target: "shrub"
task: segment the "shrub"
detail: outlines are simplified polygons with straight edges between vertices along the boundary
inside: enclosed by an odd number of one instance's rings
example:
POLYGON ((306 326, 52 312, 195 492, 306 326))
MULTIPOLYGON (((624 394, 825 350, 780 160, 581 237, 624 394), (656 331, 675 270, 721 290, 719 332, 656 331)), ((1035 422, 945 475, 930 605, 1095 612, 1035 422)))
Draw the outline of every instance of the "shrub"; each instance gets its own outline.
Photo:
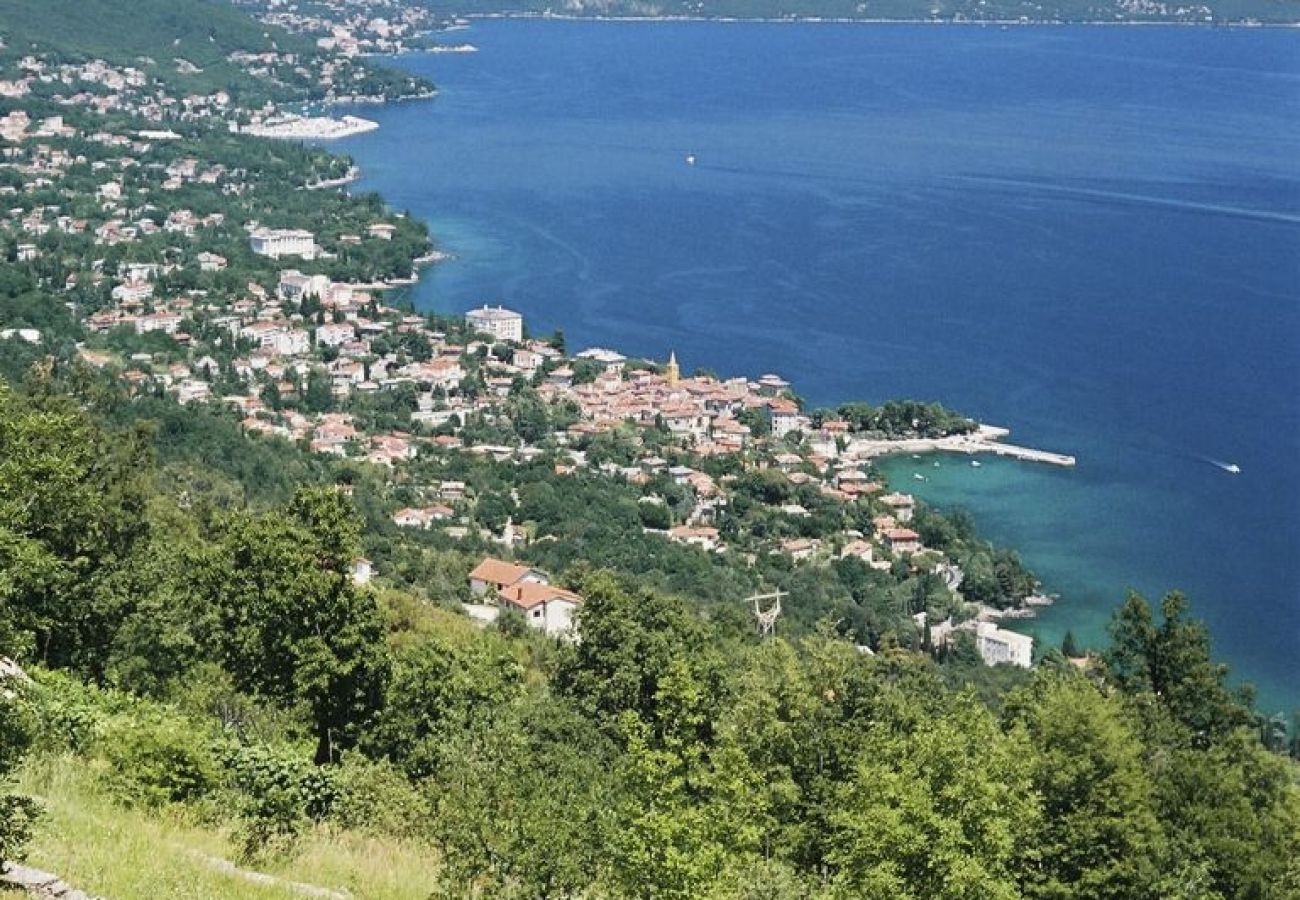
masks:
MULTIPOLYGON (((33 732, 33 719, 25 689, 13 679, 0 677, 0 789, 23 758, 31 744, 33 732)), ((32 826, 40 811, 39 804, 25 796, 0 793, 0 860, 19 858, 31 834, 32 826)))
POLYGON ((355 755, 347 757, 338 771, 338 794, 329 817, 338 826, 380 836, 411 838, 419 836, 431 812, 430 803, 412 784, 401 770, 388 761, 371 761, 355 755))
POLYGON ((243 861, 254 862, 292 854, 301 835, 313 821, 319 821, 329 814, 339 796, 337 777, 333 770, 313 765, 308 759, 288 749, 259 746, 241 746, 228 752, 222 759, 229 773, 229 786, 238 792, 240 821, 234 835, 243 861))
POLYGON ((101 740, 101 754, 111 767, 107 777, 110 789, 122 799, 151 806, 192 801, 202 798, 218 785, 218 770, 214 754, 201 732, 184 721, 174 720, 154 721, 137 719, 111 724, 101 740))

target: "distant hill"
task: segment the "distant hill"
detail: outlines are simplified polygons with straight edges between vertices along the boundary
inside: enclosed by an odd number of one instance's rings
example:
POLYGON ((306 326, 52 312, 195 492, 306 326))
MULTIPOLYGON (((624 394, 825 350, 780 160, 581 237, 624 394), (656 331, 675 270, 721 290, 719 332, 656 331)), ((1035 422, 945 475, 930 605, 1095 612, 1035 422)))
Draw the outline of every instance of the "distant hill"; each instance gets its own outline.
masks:
POLYGON ((884 20, 1076 22, 1170 22, 1223 24, 1240 23, 1283 24, 1300 22, 1300 0, 1211 0, 1207 2, 1165 0, 938 0, 424 0, 431 9, 444 15, 467 15, 501 13, 524 13, 595 17, 680 16, 715 18, 787 19, 818 18, 884 20))
POLYGON ((218 88, 236 89, 253 85, 253 79, 226 59, 233 51, 259 52, 273 50, 313 53, 315 48, 307 39, 265 26, 233 8, 224 0, 5 0, 0 5, 0 35, 10 56, 38 48, 76 58, 100 57, 111 62, 133 65, 182 90, 209 91, 218 88))

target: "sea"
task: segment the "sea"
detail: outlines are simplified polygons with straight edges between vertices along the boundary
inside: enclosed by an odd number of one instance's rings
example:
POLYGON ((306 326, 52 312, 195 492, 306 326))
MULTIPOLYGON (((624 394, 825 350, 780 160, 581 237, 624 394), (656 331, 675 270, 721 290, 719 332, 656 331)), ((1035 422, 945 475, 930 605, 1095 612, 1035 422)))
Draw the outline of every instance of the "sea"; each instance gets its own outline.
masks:
POLYGON ((934 401, 1012 430, 1013 441, 1077 456, 1075 469, 953 457, 895 458, 882 466, 896 485, 943 509, 966 508, 989 539, 1016 547, 1058 602, 1018 628, 1054 644, 1070 629, 1081 643, 1100 645, 1112 610, 1134 589, 1153 601, 1178 588, 1212 630, 1214 655, 1257 688, 1264 711, 1300 708, 1300 30, 1282 29, 484 20, 445 39, 474 44, 478 53, 403 55, 395 63, 438 83, 435 99, 358 109, 382 128, 331 146, 356 158, 365 175, 353 189, 380 191, 391 206, 425 220, 451 260, 427 269, 412 295, 419 308, 448 314, 490 302, 520 311, 534 334, 562 329, 571 349, 600 346, 727 375, 782 374, 811 407, 905 397, 934 401))

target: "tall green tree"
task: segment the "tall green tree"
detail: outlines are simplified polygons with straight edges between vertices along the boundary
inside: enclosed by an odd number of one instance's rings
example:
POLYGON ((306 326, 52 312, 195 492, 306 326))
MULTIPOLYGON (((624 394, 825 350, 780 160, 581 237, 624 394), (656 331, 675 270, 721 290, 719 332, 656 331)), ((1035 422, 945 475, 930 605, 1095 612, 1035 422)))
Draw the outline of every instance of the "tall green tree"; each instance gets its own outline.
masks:
POLYGON ((830 859, 836 870, 835 881, 837 896, 908 900, 1013 900, 1020 896, 1015 868, 1040 814, 1030 784, 1023 739, 1002 734, 988 712, 971 698, 962 698, 948 714, 920 719, 913 727, 903 727, 884 716, 870 727, 853 780, 845 788, 832 818, 834 829, 830 859))
POLYGON ((102 680, 105 661, 121 621, 130 611, 135 598, 114 588, 114 579, 150 531, 145 509, 149 493, 150 452, 148 431, 138 428, 117 435, 104 430, 65 396, 56 395, 39 379, 33 392, 20 396, 0 383, 0 642, 0 649, 50 665, 71 667, 102 680))
POLYGON ((670 739, 709 741, 722 696, 722 663, 705 623, 688 611, 682 600, 647 590, 627 591, 609 573, 596 573, 586 578, 580 588, 585 600, 577 618, 581 640, 565 649, 556 674, 557 689, 613 733, 619 732, 621 715, 633 712, 641 724, 649 728, 653 744, 670 739), (679 685, 698 686, 698 708, 685 709, 674 692, 665 689, 671 677, 679 685))
POLYGON ((580 896, 601 877, 608 855, 607 835, 613 789, 611 768, 613 749, 608 740, 564 703, 532 696, 498 709, 495 717, 448 738, 447 764, 436 782, 436 811, 431 827, 442 853, 442 881, 448 897, 483 897, 540 900, 580 896))
POLYGON ((231 518, 219 542, 202 556, 195 577, 197 593, 213 612, 214 642, 239 688, 306 711, 317 746, 315 757, 318 763, 335 762, 340 751, 357 743, 361 726, 380 708, 390 669, 382 622, 373 594, 353 584, 350 568, 359 546, 359 521, 349 501, 338 492, 327 488, 302 488, 285 511, 256 516, 241 514, 231 518))
POLYGON ((1031 783, 1042 804, 1042 816, 1026 850, 1021 876, 1026 897, 1059 900, 1137 900, 1161 896, 1157 883, 1162 859, 1163 833, 1156 815, 1152 786, 1143 768, 1143 746, 1119 700, 1102 694, 1092 683, 1076 673, 1042 672, 1031 687, 1008 698, 1007 720, 1025 728, 1031 748, 1031 783))
POLYGON ((1157 624, 1144 597, 1134 592, 1115 615, 1110 626, 1111 645, 1103 657, 1107 675, 1126 694, 1151 701, 1148 705, 1161 709, 1182 729, 1196 746, 1205 747, 1252 723, 1249 696, 1230 690, 1226 684, 1228 667, 1211 659, 1209 634, 1203 623, 1188 618, 1188 601, 1181 592, 1167 593, 1161 605, 1161 622, 1157 624))

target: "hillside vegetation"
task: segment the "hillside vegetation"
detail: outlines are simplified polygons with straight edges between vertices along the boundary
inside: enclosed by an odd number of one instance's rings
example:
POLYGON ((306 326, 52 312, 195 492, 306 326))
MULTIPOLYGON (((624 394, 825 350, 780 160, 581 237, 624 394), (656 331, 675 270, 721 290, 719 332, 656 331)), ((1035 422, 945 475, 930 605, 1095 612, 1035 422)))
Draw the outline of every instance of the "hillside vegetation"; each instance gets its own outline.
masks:
POLYGON ((569 16, 654 17, 662 16, 753 19, 793 19, 802 18, 923 21, 1074 22, 1141 22, 1228 23, 1253 22, 1278 24, 1300 22, 1300 5, 1294 0, 1210 0, 1198 3, 1175 3, 1164 0, 934 0, 424 0, 430 8, 444 15, 486 15, 502 13, 552 14, 569 16))
MULTIPOLYGON (((7 46, 0 52, 0 61, 42 51, 67 61, 102 60, 140 70, 149 78, 175 92, 201 94, 222 90, 254 106, 266 100, 304 99, 312 93, 313 73, 326 58, 308 38, 257 22, 224 0, 8 0, 0 5, 0 37, 7 46), (269 66, 263 75, 253 74, 251 65, 231 59, 232 54, 259 54, 276 53, 282 61, 269 66)), ((411 79, 392 70, 357 67, 367 78, 357 86, 394 94, 411 87, 411 79)))
POLYGON ((257 52, 272 50, 311 52, 313 47, 304 39, 268 28, 238 12, 223 0, 132 0, 128 5, 116 0, 13 0, 0 5, 0 31, 15 53, 27 52, 32 46, 57 49, 86 58, 98 57, 121 64, 133 65, 169 83, 191 91, 236 87, 249 82, 248 76, 228 62, 227 56, 236 51, 257 52), (177 60, 184 60, 203 71, 189 74, 178 70, 177 60))
POLYGON ((0 651, 33 662, 34 685, 11 682, 0 723, 8 747, 29 753, 18 785, 45 799, 34 860, 78 875, 84 888, 121 897, 150 896, 135 877, 143 857, 183 895, 222 896, 185 847, 370 897, 394 896, 360 860, 372 851, 391 855, 392 867, 435 879, 440 897, 749 897, 904 898, 1291 898, 1300 886, 1300 803, 1294 766, 1261 745, 1254 716, 1210 660, 1208 636, 1175 593, 1156 612, 1135 596, 1115 616, 1112 647, 1087 675, 1052 653, 1034 676, 1009 689, 992 681, 985 700, 946 685, 940 666, 906 649, 866 656, 825 627, 798 641, 755 638, 702 619, 682 600, 595 570, 582 577, 581 643, 563 643, 507 625, 485 632, 402 591, 354 586, 348 573, 362 525, 343 492, 302 486, 286 504, 244 506, 212 475, 175 496, 154 460, 148 430, 106 428, 95 408, 112 398, 75 368, 35 374, 23 390, 0 390, 0 651), (368 833, 383 850, 341 850, 368 833))

